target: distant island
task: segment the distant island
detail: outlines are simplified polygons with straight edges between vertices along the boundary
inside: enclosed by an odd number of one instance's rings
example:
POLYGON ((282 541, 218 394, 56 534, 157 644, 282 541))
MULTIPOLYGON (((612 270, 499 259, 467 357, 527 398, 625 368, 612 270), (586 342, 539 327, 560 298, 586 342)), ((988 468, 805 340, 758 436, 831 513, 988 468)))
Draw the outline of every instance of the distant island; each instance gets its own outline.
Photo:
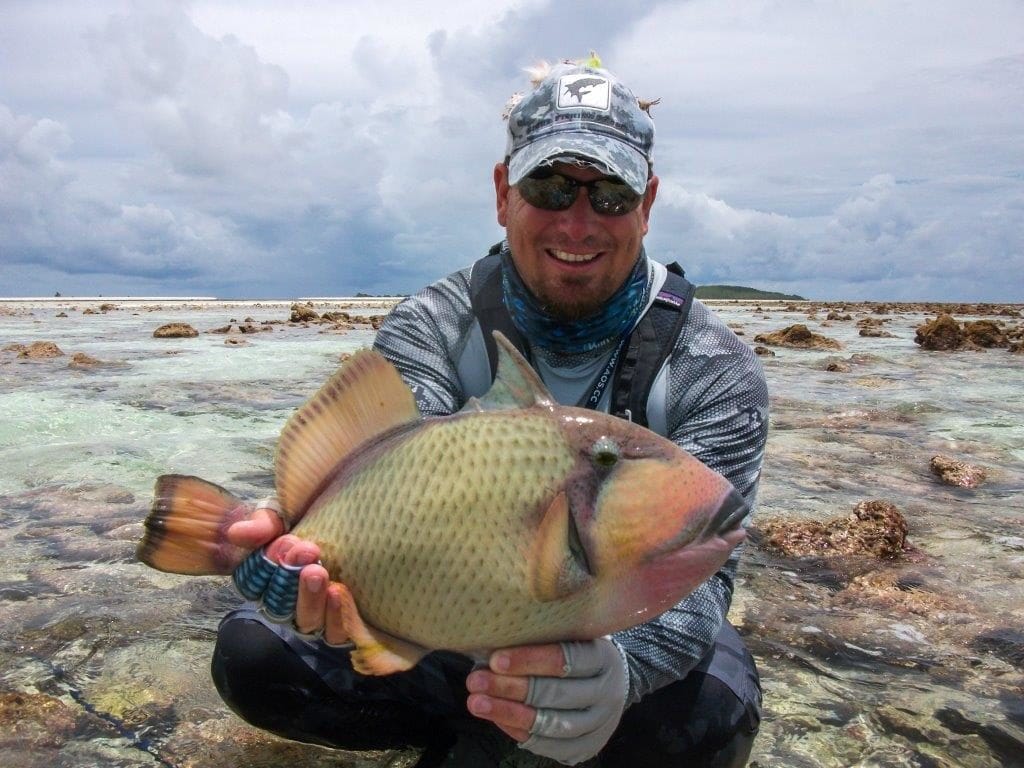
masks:
POLYGON ((733 299, 748 300, 771 300, 806 301, 804 297, 797 295, 766 291, 741 286, 721 285, 703 285, 696 288, 696 297, 700 299, 725 300, 733 299))

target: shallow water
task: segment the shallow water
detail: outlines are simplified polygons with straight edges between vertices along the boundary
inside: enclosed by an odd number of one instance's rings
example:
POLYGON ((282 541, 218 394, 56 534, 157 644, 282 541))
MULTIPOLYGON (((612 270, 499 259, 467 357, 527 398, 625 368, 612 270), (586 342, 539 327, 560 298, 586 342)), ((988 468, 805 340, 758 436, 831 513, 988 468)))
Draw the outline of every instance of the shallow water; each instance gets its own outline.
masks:
MULTIPOLYGON (((237 600, 223 579, 168 577, 133 562, 154 477, 165 472, 198 474, 254 499, 270 488, 274 440, 285 419, 335 368, 341 354, 371 343, 372 330, 324 333, 321 326, 269 325, 270 331, 238 336, 247 346, 231 346, 207 331, 250 316, 255 322, 287 320, 287 305, 153 307, 123 303, 110 312, 83 316, 84 304, 0 304, 0 344, 55 341, 67 356, 30 362, 0 351, 0 539, 5 557, 0 569, 0 742, 4 766, 409 765, 414 753, 344 754, 285 742, 244 725, 218 700, 207 671, 217 618, 237 600), (197 339, 153 339, 152 330, 169 321, 188 321, 201 332, 197 339), (104 364, 87 368, 69 367, 70 356, 82 351, 104 364)), ((724 303, 717 310, 747 339, 800 321, 845 345, 838 353, 775 348, 776 356, 762 358, 772 394, 772 424, 756 523, 779 516, 824 520, 849 513, 859 500, 889 499, 907 516, 914 554, 892 564, 811 562, 775 557, 756 542, 747 545, 732 615, 758 660, 766 695, 765 717, 751 762, 760 766, 999 766, 1024 764, 1024 359, 1003 351, 926 353, 913 344, 914 330, 927 317, 909 312, 885 315, 892 338, 861 338, 853 321, 808 320, 808 308, 724 303), (974 492, 943 486, 931 475, 927 462, 938 452, 984 466, 990 478, 974 492), (848 363, 845 374, 825 371, 829 359, 848 363)))

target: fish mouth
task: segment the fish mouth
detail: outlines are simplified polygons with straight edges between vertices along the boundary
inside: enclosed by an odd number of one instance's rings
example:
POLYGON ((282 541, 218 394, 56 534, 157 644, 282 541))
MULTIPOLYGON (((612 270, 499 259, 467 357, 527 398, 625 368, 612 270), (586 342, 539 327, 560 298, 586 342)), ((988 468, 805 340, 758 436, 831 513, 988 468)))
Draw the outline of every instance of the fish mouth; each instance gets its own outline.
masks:
POLYGON ((742 531, 742 522, 748 513, 749 509, 742 495, 734 489, 730 489, 710 518, 701 528, 699 520, 691 520, 673 539, 653 553, 652 559, 677 553, 693 545, 697 545, 716 539, 725 538, 735 540, 735 532, 742 531))
POLYGON ((733 488, 723 500, 705 530, 705 536, 721 536, 742 526, 742 522, 749 512, 749 507, 741 494, 733 488))

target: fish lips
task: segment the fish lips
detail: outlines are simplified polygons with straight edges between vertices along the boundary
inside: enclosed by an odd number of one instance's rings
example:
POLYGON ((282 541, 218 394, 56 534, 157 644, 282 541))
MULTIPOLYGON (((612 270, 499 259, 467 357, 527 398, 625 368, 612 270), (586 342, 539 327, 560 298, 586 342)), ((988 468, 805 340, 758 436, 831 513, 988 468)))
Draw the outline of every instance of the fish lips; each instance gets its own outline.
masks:
POLYGON ((677 553, 692 546, 720 540, 726 543, 730 550, 744 540, 746 532, 742 525, 743 521, 749 513, 749 508, 743 496, 731 486, 713 513, 707 518, 698 517, 689 521, 676 535, 651 555, 651 560, 677 553))

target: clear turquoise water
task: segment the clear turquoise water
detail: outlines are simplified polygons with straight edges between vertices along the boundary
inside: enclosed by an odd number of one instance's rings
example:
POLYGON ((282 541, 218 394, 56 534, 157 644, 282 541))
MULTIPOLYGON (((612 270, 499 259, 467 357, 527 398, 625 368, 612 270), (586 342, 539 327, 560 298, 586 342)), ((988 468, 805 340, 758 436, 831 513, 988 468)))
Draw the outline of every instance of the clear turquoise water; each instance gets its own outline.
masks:
MULTIPOLYGON (((20 765, 398 765, 412 761, 412 754, 343 755, 282 742, 246 727, 220 704, 206 673, 217 617, 236 600, 222 580, 163 576, 134 563, 133 553, 155 476, 167 472, 197 474, 253 498, 270 489, 274 441, 286 417, 336 368, 341 354, 372 343, 372 330, 326 333, 318 326, 271 325, 272 331, 241 336, 247 346, 226 346, 224 336, 203 332, 237 320, 286 320, 287 305, 148 308, 123 304, 113 312, 82 316, 87 305, 0 305, 0 344, 55 341, 67 356, 31 362, 0 351, 0 535, 6 557, 0 571, 0 693, 52 697, 50 714, 0 708, 0 716, 22 724, 0 746, 20 765), (171 321, 187 321, 201 332, 195 339, 154 340, 152 330, 171 321), (105 363, 88 369, 69 368, 70 355, 81 352, 105 363)), ((1024 357, 1004 351, 925 353, 912 342, 924 314, 894 313, 886 328, 896 339, 861 338, 853 322, 808 320, 808 309, 722 303, 718 312, 752 344, 755 335, 799 322, 844 344, 839 353, 776 349, 777 357, 762 358, 772 394, 772 427, 757 519, 785 516, 822 520, 848 513, 859 500, 892 500, 908 519, 916 559, 875 569, 883 583, 857 590, 824 565, 780 560, 756 546, 748 546, 732 615, 758 659, 767 696, 765 718, 753 757, 759 766, 1004 766, 1023 735, 1024 575, 1024 357), (968 492, 941 485, 929 473, 928 460, 938 452, 983 465, 991 476, 980 489, 968 492), (847 374, 824 371, 829 358, 848 362, 847 374)))

